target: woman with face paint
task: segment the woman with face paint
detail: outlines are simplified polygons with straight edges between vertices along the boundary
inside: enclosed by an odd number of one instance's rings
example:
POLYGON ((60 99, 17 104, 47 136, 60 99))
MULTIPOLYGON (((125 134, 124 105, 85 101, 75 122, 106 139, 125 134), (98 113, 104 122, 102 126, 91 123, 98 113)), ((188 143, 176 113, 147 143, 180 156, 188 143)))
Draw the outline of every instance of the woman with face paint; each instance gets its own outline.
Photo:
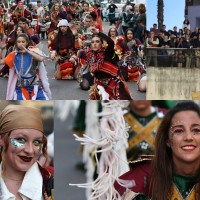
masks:
POLYGON ((7 94, 6 99, 9 100, 49 100, 51 97, 51 92, 49 86, 46 69, 45 69, 43 61, 43 53, 39 49, 34 47, 30 45, 30 41, 28 35, 24 33, 20 33, 22 34, 17 35, 15 45, 14 51, 8 54, 5 58, 0 60, 0 64, 6 64, 9 68, 9 76, 7 88, 7 94))
POLYGON ((0 145, 1 149, 0 160, 0 199, 6 200, 10 199, 23 200, 53 200, 53 182, 52 169, 51 171, 44 166, 40 166, 38 162, 38 158, 42 153, 45 158, 47 163, 47 141, 46 137, 43 132, 43 127, 41 114, 39 110, 34 108, 17 105, 8 105, 2 112, 0 116, 0 145))
POLYGON ((125 200, 129 195, 137 200, 137 199, 144 200, 150 199, 157 200, 200 200, 200 107, 195 103, 191 101, 184 101, 178 103, 175 107, 168 111, 160 125, 156 137, 156 143, 155 141, 156 152, 153 160, 145 159, 136 162, 132 164, 132 170, 121 176, 120 178, 124 180, 134 180, 134 184, 132 181, 132 186, 128 188, 120 186, 118 183, 115 183, 115 187, 121 196, 123 196, 125 200))
POLYGON ((85 63, 84 65, 86 69, 88 69, 89 74, 85 74, 84 81, 86 81, 81 83, 81 87, 85 89, 90 89, 90 100, 96 100, 100 99, 105 100, 111 100, 115 99, 122 100, 128 100, 132 99, 128 87, 123 80, 120 73, 117 65, 118 59, 117 55, 115 54, 114 47, 114 41, 108 36, 103 33, 98 31, 99 30, 91 26, 91 31, 93 34, 91 41, 91 47, 86 51, 83 50, 78 52, 78 57, 84 59, 85 63))

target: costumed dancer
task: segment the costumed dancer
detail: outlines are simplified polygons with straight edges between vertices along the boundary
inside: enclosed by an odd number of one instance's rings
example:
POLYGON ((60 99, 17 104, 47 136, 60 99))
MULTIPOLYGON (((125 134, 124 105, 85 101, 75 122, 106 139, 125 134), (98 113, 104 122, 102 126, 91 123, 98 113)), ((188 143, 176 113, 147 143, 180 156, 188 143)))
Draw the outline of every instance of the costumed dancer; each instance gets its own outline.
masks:
POLYGON ((47 150, 47 139, 44 133, 44 129, 42 121, 42 116, 40 110, 32 107, 28 107, 20 105, 9 105, 0 113, 0 145, 1 149, 0 154, 0 199, 26 199, 49 200, 54 200, 53 193, 54 186, 53 169, 45 166, 48 159, 47 150), (46 161, 42 167, 39 163, 38 160, 41 154, 43 155, 46 161))
POLYGON ((85 59, 85 66, 94 78, 94 84, 90 90, 90 99, 93 100, 97 99, 108 100, 116 99, 119 100, 128 100, 132 99, 127 85, 125 83, 121 77, 121 75, 117 66, 118 58, 115 53, 114 48, 114 41, 109 37, 103 33, 97 31, 99 30, 94 28, 90 31, 94 33, 92 37, 91 44, 91 48, 86 51, 83 50, 78 53, 79 58, 85 59), (105 40, 105 45, 103 41, 103 40, 105 40))
POLYGON ((60 13, 60 8, 59 3, 55 3, 53 7, 51 8, 50 13, 51 13, 50 15, 50 19, 51 23, 48 31, 48 37, 49 39, 51 35, 56 29, 57 31, 57 26, 59 22, 60 18, 61 19, 59 15, 60 13))
MULTIPOLYGON (((92 182, 84 184, 69 184, 71 185, 75 185, 79 187, 89 188, 92 191, 88 199, 110 200, 114 199, 116 200, 118 199, 112 184, 116 179, 117 175, 122 173, 128 169, 128 164, 126 160, 126 154, 125 149, 127 145, 127 132, 123 115, 122 107, 123 101, 109 101, 107 102, 102 102, 103 110, 101 113, 97 113, 97 108, 95 115, 101 118, 99 128, 97 128, 97 121, 93 120, 92 126, 89 126, 86 132, 83 137, 79 137, 75 135, 76 139, 86 146, 88 145, 90 149, 94 148, 94 152, 97 164, 98 175, 97 179, 92 182), (99 134, 94 133, 93 129, 90 129, 94 126, 96 127, 95 129, 99 134), (101 153, 100 160, 97 159, 97 154, 101 153), (86 134, 89 133, 93 138, 86 134)), ((95 116, 88 116, 88 120, 95 116)), ((121 181, 120 184, 124 184, 121 181)))
POLYGON ((75 70, 77 63, 76 59, 77 60, 75 48, 75 37, 72 32, 69 26, 71 26, 70 25, 66 19, 60 20, 60 21, 58 25, 59 29, 58 32, 53 32, 55 33, 51 35, 48 46, 49 46, 50 54, 51 59, 57 58, 56 59, 56 70, 55 75, 54 75, 56 79, 73 79, 75 70))
POLYGON ((152 160, 143 160, 133 163, 132 170, 126 173, 119 178, 126 180, 135 181, 136 185, 130 188, 120 186, 116 181, 115 186, 122 199, 133 200, 131 199, 150 200, 150 199, 157 200, 186 200, 200 200, 200 107, 194 101, 183 101, 178 103, 174 107, 167 112, 160 125, 157 132, 155 145, 156 153, 152 160))
POLYGON ((42 53, 39 49, 35 48, 31 48, 29 39, 27 35, 23 33, 17 36, 16 45, 16 50, 8 54, 5 58, 0 60, 0 64, 4 64, 8 65, 10 69, 8 82, 7 89, 7 94, 6 99, 9 100, 47 100, 51 98, 51 92, 49 86, 46 69, 45 69, 43 61, 42 53))
POLYGON ((163 110, 162 110, 157 107, 152 106, 152 101, 142 100, 131 100, 129 106, 124 115, 125 120, 129 126, 130 127, 128 132, 129 134, 128 142, 127 155, 127 159, 130 161, 138 160, 139 159, 144 155, 153 155, 155 150, 155 138, 159 124, 160 124, 164 116, 163 110))
POLYGON ((15 5, 9 9, 13 10, 12 11, 12 14, 10 20, 9 27, 10 25, 9 30, 11 31, 13 30, 15 25, 18 24, 20 17, 24 17, 28 22, 29 23, 31 23, 32 19, 32 15, 30 11, 24 7, 24 2, 20 1, 19 1, 17 5, 15 5))
POLYGON ((5 19, 5 15, 4 17, 5 13, 3 16, 3 12, 2 14, 0 9, 0 58, 2 58, 2 54, 4 49, 5 49, 6 45, 6 39, 7 39, 4 28, 5 19))
POLYGON ((140 74, 141 67, 143 67, 143 64, 140 62, 139 61, 137 53, 137 48, 142 45, 142 44, 139 39, 135 39, 134 36, 134 30, 130 28, 128 28, 125 32, 124 36, 121 36, 117 37, 116 46, 115 45, 116 54, 119 55, 120 59, 119 65, 121 72, 123 76, 126 81, 138 81, 140 74))
MULTIPOLYGON (((14 46, 16 42, 17 35, 22 34, 20 33, 25 33, 25 32, 22 26, 17 25, 13 31, 11 32, 13 33, 10 33, 7 39, 6 51, 7 49, 5 56, 9 55, 7 54, 9 53, 13 51, 14 51, 14 46)), ((9 72, 9 67, 10 66, 6 65, 0 69, 0 75, 1 77, 8 76, 9 72)))
POLYGON ((98 27, 99 31, 102 32, 103 32, 102 19, 102 11, 100 7, 100 4, 96 3, 94 5, 94 12, 96 15, 95 19, 94 17, 95 26, 98 27))

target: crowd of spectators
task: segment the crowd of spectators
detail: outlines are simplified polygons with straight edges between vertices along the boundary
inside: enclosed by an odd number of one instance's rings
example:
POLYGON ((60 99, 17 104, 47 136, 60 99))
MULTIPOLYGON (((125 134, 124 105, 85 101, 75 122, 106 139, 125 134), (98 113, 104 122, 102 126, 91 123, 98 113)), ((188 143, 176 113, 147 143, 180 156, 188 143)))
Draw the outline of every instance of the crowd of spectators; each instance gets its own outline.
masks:
POLYGON ((183 23, 182 28, 178 29, 175 25, 172 30, 166 30, 166 26, 163 24, 161 30, 158 29, 157 24, 153 24, 153 26, 147 34, 148 36, 146 40, 147 54, 147 66, 164 66, 187 67, 200 67, 200 28, 196 26, 193 32, 190 28, 190 22, 186 19, 183 23), (157 51, 153 48, 151 47, 157 47, 157 51))

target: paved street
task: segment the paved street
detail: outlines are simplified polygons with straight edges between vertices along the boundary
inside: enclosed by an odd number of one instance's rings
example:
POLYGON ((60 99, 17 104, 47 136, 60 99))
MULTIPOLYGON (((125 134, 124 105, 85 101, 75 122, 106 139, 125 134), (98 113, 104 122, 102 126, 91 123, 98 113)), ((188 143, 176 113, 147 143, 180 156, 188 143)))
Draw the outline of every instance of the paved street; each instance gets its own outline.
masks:
MULTIPOLYGON (((78 82, 75 80, 56 80, 53 78, 55 67, 55 62, 48 59, 46 61, 46 69, 47 69, 50 86, 52 93, 52 99, 57 100, 66 100, 64 99, 71 100, 75 99, 79 100, 83 99, 87 99, 89 98, 88 93, 88 91, 84 91, 80 89, 78 82)), ((146 99, 146 94, 137 91, 137 87, 136 83, 130 82, 129 81, 128 85, 134 99, 146 99)), ((7 79, 4 79, 0 78, 0 99, 5 100, 6 96, 7 79)), ((40 43, 41 48, 46 55, 48 55, 47 42, 47 40, 42 40, 41 45, 40 43)), ((110 28, 108 22, 103 22, 104 24, 104 32, 107 33, 109 28, 110 28)))
POLYGON ((85 189, 80 188, 73 186, 69 186, 69 183, 84 183, 86 182, 85 177, 85 175, 83 171, 76 169, 76 164, 82 160, 80 150, 80 143, 76 141, 75 140, 73 134, 72 136, 73 132, 69 129, 71 129, 73 120, 73 116, 69 115, 67 119, 63 122, 59 120, 59 119, 55 117, 54 124, 56 136, 55 139, 55 161, 54 159, 55 167, 55 199, 58 200, 86 200, 85 193, 85 189))

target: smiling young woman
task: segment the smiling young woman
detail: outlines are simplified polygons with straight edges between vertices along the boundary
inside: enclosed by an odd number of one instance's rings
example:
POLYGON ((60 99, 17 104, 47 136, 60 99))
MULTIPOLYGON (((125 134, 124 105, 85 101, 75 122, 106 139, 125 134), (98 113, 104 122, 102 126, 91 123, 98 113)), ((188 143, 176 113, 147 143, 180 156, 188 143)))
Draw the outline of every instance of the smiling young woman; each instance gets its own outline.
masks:
POLYGON ((200 200, 200 109, 198 105, 192 101, 184 101, 179 103, 166 114, 161 123, 157 132, 155 146, 156 152, 153 160, 143 160, 133 164, 133 169, 120 177, 121 179, 130 180, 134 180, 136 185, 128 189, 127 193, 125 188, 117 184, 115 186, 120 195, 125 197, 129 193, 137 199, 144 200, 150 199, 157 200, 175 200, 173 199, 181 200, 185 199, 190 200, 200 200))
POLYGON ((43 126, 41 114, 39 110, 34 108, 18 105, 8 105, 2 112, 0 116, 0 145, 1 149, 0 160, 0 199, 8 200, 9 198, 20 200, 29 200, 27 199, 36 200, 53 200, 52 190, 53 192, 53 176, 51 172, 46 168, 39 165, 38 159, 42 153, 45 158, 47 162, 47 140, 43 130, 43 126))

